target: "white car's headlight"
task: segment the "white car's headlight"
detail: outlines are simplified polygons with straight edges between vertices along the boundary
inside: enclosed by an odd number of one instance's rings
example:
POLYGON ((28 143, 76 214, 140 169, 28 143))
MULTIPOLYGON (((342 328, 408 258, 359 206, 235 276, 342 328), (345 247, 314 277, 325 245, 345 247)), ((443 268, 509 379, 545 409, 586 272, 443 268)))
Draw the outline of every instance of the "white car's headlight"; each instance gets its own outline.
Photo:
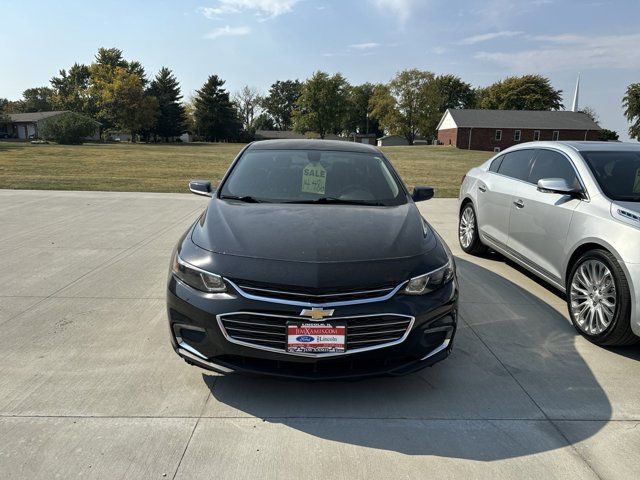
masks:
POLYGON ((226 286, 221 276, 201 269, 182 260, 175 252, 172 264, 172 271, 175 276, 183 282, 192 287, 203 292, 214 293, 226 292, 226 286))
POLYGON ((438 288, 452 280, 455 274, 455 268, 452 260, 450 259, 443 267, 428 273, 410 279, 404 288, 403 293, 411 295, 419 295, 435 291, 438 288))

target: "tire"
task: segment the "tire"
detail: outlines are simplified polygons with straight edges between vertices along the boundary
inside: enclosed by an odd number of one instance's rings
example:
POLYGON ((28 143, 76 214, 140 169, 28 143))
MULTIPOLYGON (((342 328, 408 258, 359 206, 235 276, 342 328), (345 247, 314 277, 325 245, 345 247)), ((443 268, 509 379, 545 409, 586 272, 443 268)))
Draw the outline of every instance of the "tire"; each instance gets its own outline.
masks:
POLYGON ((614 256, 606 250, 594 249, 585 253, 572 265, 567 282, 567 301, 570 318, 577 331, 591 342, 601 346, 618 346, 629 345, 639 342, 640 338, 633 334, 630 321, 631 313, 631 297, 627 280, 624 272, 614 256))
POLYGON ((487 252, 487 247, 481 243, 478 231, 477 218, 472 202, 468 202, 463 205, 459 215, 458 237, 461 248, 466 253, 473 255, 479 255, 487 252))

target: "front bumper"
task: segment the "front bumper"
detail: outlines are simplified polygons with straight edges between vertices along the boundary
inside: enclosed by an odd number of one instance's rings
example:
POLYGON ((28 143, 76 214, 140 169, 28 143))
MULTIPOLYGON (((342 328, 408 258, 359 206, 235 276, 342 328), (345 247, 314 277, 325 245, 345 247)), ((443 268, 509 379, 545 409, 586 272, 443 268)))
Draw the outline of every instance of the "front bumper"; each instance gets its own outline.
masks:
POLYGON ((250 300, 240 295, 232 288, 224 294, 208 294, 194 290, 171 276, 168 286, 167 301, 171 340, 175 351, 189 363, 210 370, 226 374, 238 372, 271 375, 294 378, 319 379, 358 378, 383 375, 404 375, 434 364, 448 356, 452 347, 457 324, 457 279, 432 293, 420 296, 396 295, 388 300, 336 307, 333 315, 328 321, 356 317, 374 316, 384 314, 403 316, 412 319, 410 329, 400 342, 379 348, 328 356, 302 356, 281 351, 268 350, 235 343, 226 336, 218 316, 238 312, 300 318, 301 307, 263 301, 250 300))

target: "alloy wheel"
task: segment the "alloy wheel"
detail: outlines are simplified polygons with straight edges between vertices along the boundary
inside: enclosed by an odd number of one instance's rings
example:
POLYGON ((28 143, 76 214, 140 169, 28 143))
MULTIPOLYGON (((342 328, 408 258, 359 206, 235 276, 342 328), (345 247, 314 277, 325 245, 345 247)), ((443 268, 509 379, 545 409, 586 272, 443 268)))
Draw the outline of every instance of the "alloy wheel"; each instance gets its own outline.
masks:
POLYGON ((574 272, 569 293, 571 309, 575 322, 579 328, 589 335, 599 335, 607 329, 613 320, 616 312, 617 304, 616 287, 612 273, 605 263, 599 260, 589 259, 582 263, 574 272))
POLYGON ((459 240, 463 248, 468 249, 473 242, 475 233, 475 214, 473 208, 469 205, 464 209, 460 218, 459 229, 459 240))

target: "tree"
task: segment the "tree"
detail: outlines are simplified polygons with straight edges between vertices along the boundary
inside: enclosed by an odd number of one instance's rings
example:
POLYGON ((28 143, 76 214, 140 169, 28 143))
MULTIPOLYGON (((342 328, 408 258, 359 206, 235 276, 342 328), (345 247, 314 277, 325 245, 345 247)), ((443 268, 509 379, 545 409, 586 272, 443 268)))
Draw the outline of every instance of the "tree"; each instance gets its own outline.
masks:
POLYGON ((114 48, 106 49, 100 47, 94 63, 90 67, 90 75, 89 92, 95 102, 96 108, 96 116, 105 129, 119 128, 130 132, 134 139, 136 133, 148 131, 154 126, 156 117, 158 113, 158 101, 144 90, 147 82, 144 70, 141 64, 135 61, 129 62, 123 58, 121 50, 114 48))
POLYGON ((612 130, 606 129, 601 129, 600 131, 599 140, 604 141, 615 141, 619 140, 619 136, 617 132, 612 130))
POLYGON ((413 69, 399 72, 387 85, 377 85, 370 102, 372 116, 377 119, 386 132, 404 136, 411 146, 420 132, 425 132, 428 128, 428 120, 433 108, 433 101, 429 105, 429 99, 434 87, 434 75, 430 72, 413 69))
POLYGON ((185 125, 185 111, 180 101, 182 97, 179 84, 176 78, 169 68, 162 67, 150 85, 148 94, 157 99, 158 105, 158 114, 155 124, 151 129, 151 133, 162 138, 167 142, 169 137, 179 136, 183 133, 185 125))
POLYGON ((629 130, 629 136, 634 139, 640 140, 640 83, 635 83, 628 86, 626 93, 623 99, 623 106, 625 109, 625 115, 630 125, 629 130))
POLYGON ((369 103, 374 94, 375 86, 370 83, 363 83, 365 84, 349 87, 348 91, 347 110, 344 130, 348 133, 373 133, 380 137, 383 133, 377 120, 371 117, 369 103))
POLYGON ((593 122, 598 123, 599 121, 598 115, 596 111, 592 107, 588 106, 586 106, 579 110, 580 113, 583 113, 589 117, 593 122))
POLYGON ((241 124, 234 107, 229 97, 229 93, 223 88, 225 82, 216 75, 211 75, 201 89, 196 91, 196 95, 194 101, 195 112, 194 112, 196 132, 203 139, 207 141, 232 140, 236 140, 239 136, 241 128, 241 124))
POLYGON ((285 81, 277 81, 271 85, 268 95, 263 99, 262 106, 273 119, 275 125, 278 130, 290 130, 292 126, 292 117, 295 103, 300 95, 302 85, 300 81, 296 80, 287 80, 285 81))
POLYGON ((154 126, 156 117, 158 113, 158 102, 156 98, 145 94, 144 84, 139 76, 135 73, 131 73, 121 67, 116 67, 113 74, 104 79, 98 78, 94 81, 94 88, 99 92, 98 105, 99 118, 114 127, 130 132, 134 139, 135 134, 143 130, 149 130, 154 126))
POLYGON ((519 77, 508 77, 491 85, 483 90, 479 108, 487 109, 510 110, 559 110, 564 108, 562 101, 562 91, 553 89, 548 78, 538 75, 526 75, 519 77))
POLYGON ((293 116, 294 130, 304 133, 310 131, 318 133, 321 138, 325 138, 327 133, 340 133, 343 127, 346 113, 346 105, 349 85, 344 77, 340 73, 330 76, 326 72, 318 71, 303 84, 300 96, 297 101, 293 116))
POLYGON ((254 118, 249 130, 251 130, 254 132, 257 130, 275 130, 275 124, 271 116, 264 112, 254 118))
POLYGON ((196 131, 195 122, 195 112, 194 99, 191 95, 187 101, 183 102, 182 106, 184 111, 184 130, 190 133, 194 133, 196 131))
POLYGON ((5 98, 0 98, 0 125, 8 122, 8 114, 7 116, 8 111, 7 109, 10 104, 9 100, 5 98))
POLYGON ((98 123, 85 116, 76 113, 70 112, 43 121, 38 134, 43 138, 54 141, 60 144, 81 144, 85 138, 92 136, 98 128, 98 123))
POLYGON ((59 70, 59 76, 51 78, 50 82, 54 92, 53 97, 53 102, 57 110, 68 110, 92 116, 96 114, 95 101, 89 90, 91 75, 90 68, 86 65, 75 63, 67 72, 65 69, 59 70))
POLYGON ((422 92, 423 97, 422 101, 425 109, 425 121, 424 126, 420 130, 421 135, 428 138, 436 138, 437 134, 437 126, 443 115, 447 109, 473 108, 475 101, 475 93, 471 85, 463 81, 458 77, 454 75, 441 75, 435 77, 431 80, 426 82, 422 88, 422 92))
POLYGON ((49 111, 54 110, 54 91, 48 87, 37 87, 35 88, 30 88, 24 91, 22 100, 20 101, 21 105, 21 111, 26 113, 31 112, 49 111))
POLYGON ((238 111, 239 118, 241 119, 244 129, 249 131, 262 102, 262 98, 256 88, 245 86, 242 89, 234 94, 233 99, 235 105, 238 111))
POLYGON ((452 74, 436 76, 434 80, 440 103, 439 107, 442 113, 448 109, 463 109, 472 108, 475 102, 475 93, 471 85, 463 81, 458 77, 452 74))
POLYGON ((123 68, 128 68, 129 64, 123 57, 122 50, 115 48, 99 48, 98 52, 95 57, 95 62, 94 64, 102 66, 108 67, 113 70, 118 67, 123 68))

